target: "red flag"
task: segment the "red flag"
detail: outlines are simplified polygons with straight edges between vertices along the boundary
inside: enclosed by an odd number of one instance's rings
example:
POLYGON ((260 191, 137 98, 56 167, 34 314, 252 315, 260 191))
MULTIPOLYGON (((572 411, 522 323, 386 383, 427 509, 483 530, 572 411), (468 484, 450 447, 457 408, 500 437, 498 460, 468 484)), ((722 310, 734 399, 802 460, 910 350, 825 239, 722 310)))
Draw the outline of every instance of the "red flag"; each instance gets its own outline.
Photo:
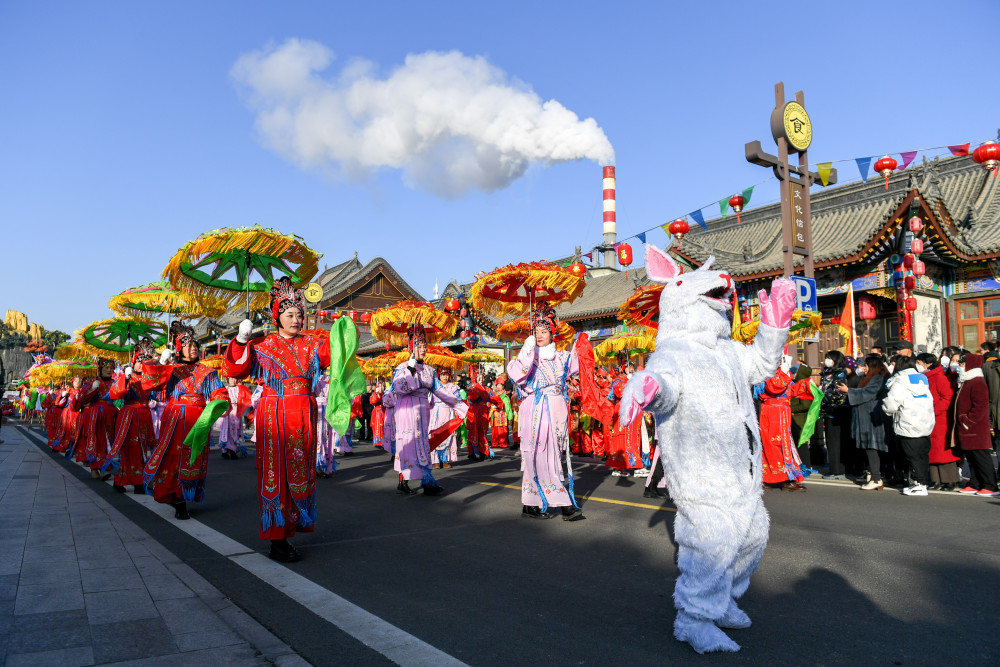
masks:
POLYGON ((845 338, 844 352, 845 356, 857 356, 858 350, 856 331, 856 316, 853 291, 853 285, 849 283, 849 288, 844 309, 840 317, 839 327, 839 331, 845 338))
POLYGON ((953 155, 958 156, 968 156, 969 152, 970 142, 965 144, 948 146, 948 148, 953 155))
POLYGON ((588 335, 584 333, 579 335, 576 342, 576 346, 582 403, 582 412, 605 425, 610 425, 614 408, 610 401, 602 393, 596 384, 594 354, 588 335))

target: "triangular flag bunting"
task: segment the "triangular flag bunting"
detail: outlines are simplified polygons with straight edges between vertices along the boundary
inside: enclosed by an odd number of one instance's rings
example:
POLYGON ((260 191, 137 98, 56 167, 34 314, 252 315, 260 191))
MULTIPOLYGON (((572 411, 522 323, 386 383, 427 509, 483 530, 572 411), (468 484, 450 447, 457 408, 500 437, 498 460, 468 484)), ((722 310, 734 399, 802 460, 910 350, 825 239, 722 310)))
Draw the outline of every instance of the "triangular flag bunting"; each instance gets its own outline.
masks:
POLYGON ((968 156, 970 144, 966 142, 965 144, 948 146, 948 148, 953 155, 958 156, 968 156))
POLYGON ((594 253, 590 252, 582 255, 582 257, 587 259, 588 261, 592 262, 593 260, 593 254, 594 253))
POLYGON ((690 217, 702 228, 707 231, 707 227, 704 220, 701 210, 700 209, 689 213, 690 217))
POLYGON ((646 234, 647 233, 643 232, 637 234, 637 237, 641 243, 645 244, 646 242, 646 234))
POLYGON ((724 220, 727 216, 728 212, 729 204, 728 205, 729 198, 724 198, 719 201, 721 216, 724 220))
POLYGON ((749 205, 751 197, 753 191, 755 186, 750 186, 752 187, 747 188, 742 191, 742 195, 744 199, 743 207, 744 211, 749 205))
POLYGON ((668 237, 672 236, 672 235, 669 229, 669 223, 666 223, 661 225, 660 226, 666 234, 667 233, 668 237))
POLYGON ((855 159, 862 179, 866 184, 869 173, 869 169, 872 158, 870 157, 866 157, 862 158, 855 159))
POLYGON ((832 162, 825 162, 823 163, 818 163, 816 166, 822 185, 825 186, 829 185, 829 179, 832 167, 832 162))
POLYGON ((896 170, 902 170, 906 168, 915 158, 917 154, 917 151, 909 151, 905 152, 901 152, 902 163, 896 170))

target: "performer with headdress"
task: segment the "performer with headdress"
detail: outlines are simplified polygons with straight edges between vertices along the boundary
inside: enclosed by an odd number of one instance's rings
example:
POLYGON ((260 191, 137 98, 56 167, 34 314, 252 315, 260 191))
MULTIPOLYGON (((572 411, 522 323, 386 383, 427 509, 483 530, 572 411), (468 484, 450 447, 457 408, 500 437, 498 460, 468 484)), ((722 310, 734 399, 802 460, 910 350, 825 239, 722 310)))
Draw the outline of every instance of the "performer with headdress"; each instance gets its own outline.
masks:
POLYGON ((163 414, 157 444, 144 469, 144 483, 157 502, 172 504, 175 509, 175 519, 190 519, 186 503, 203 501, 207 471, 209 443, 211 435, 211 428, 196 430, 200 449, 192 461, 192 445, 185 441, 198 422, 208 401, 229 398, 215 370, 199 362, 200 350, 193 328, 176 321, 170 327, 171 345, 161 353, 160 358, 143 362, 141 388, 146 391, 157 390, 167 401, 163 414))
POLYGON ((59 404, 60 391, 66 388, 64 383, 59 392, 53 388, 48 391, 43 402, 43 407, 45 410, 45 425, 48 445, 53 448, 53 443, 57 440, 59 433, 62 414, 64 406, 59 404))
POLYGON ((302 290, 296 289, 286 276, 274 282, 271 292, 271 313, 278 331, 249 345, 252 322, 245 320, 239 325, 239 333, 227 347, 223 361, 224 372, 230 377, 263 379, 263 390, 255 411, 256 445, 259 503, 261 516, 260 539, 271 541, 270 558, 284 562, 297 561, 301 556, 287 540, 298 532, 313 532, 316 518, 315 490, 317 470, 317 407, 314 391, 322 371, 330 366, 329 339, 298 334, 303 327, 306 305, 302 290))
POLYGON ((382 397, 384 390, 384 383, 380 378, 373 388, 369 399, 372 406, 370 419, 373 441, 373 445, 377 447, 382 447, 388 452, 388 447, 383 447, 384 431, 385 411, 382 402, 382 397))
POLYGON ((634 370, 634 367, 626 352, 622 352, 618 354, 619 370, 613 377, 608 397, 614 407, 609 426, 609 438, 607 442, 607 464, 612 470, 612 475, 644 477, 648 476, 648 471, 645 467, 642 458, 642 436, 641 431, 644 427, 643 420, 636 420, 626 426, 621 423, 618 409, 624 389, 634 370))
POLYGON ((487 431, 489 424, 489 418, 490 394, 488 389, 479 382, 474 373, 470 378, 466 391, 469 408, 465 424, 467 432, 467 455, 470 460, 482 461, 488 458, 495 458, 487 440, 487 431))
POLYGON ((125 493, 125 485, 133 485, 135 494, 145 493, 143 482, 143 472, 146 460, 156 443, 151 414, 148 407, 150 399, 154 393, 142 388, 142 375, 143 363, 156 358, 155 348, 149 339, 143 338, 137 345, 131 362, 117 378, 109 393, 110 399, 125 401, 118 415, 113 443, 104 466, 105 471, 117 461, 117 468, 114 479, 114 487, 117 492, 125 493))
MULTIPOLYGON (((440 386, 439 391, 431 394, 431 408, 429 429, 433 431, 448 423, 454 418, 455 412, 452 405, 459 400, 460 389, 457 384, 451 382, 452 371, 448 368, 441 368, 438 372, 438 378, 440 386), (448 404, 438 394, 445 393, 452 397, 454 403, 448 404)), ((439 445, 434 450, 431 457, 434 467, 441 468, 450 468, 452 463, 457 462, 457 433, 452 433, 439 445)))
POLYGON ((510 399, 504 387, 504 383, 507 379, 506 374, 502 374, 494 381, 490 398, 489 420, 491 432, 491 448, 507 448, 508 433, 510 422, 514 419, 510 399))
POLYGON ((243 417, 251 408, 251 394, 248 388, 242 384, 234 377, 227 377, 226 382, 226 389, 231 407, 220 420, 220 433, 219 437, 222 459, 235 460, 248 454, 243 441, 243 417))
POLYGON ((522 516, 541 519, 551 518, 548 507, 560 507, 564 521, 582 519, 582 513, 566 488, 560 457, 569 445, 568 422, 567 377, 579 374, 577 351, 558 351, 552 337, 558 323, 553 307, 540 301, 531 313, 532 335, 527 338, 517 357, 509 362, 507 368, 509 377, 521 390, 523 397, 519 409, 522 468, 522 516))
POLYGON ((62 408, 56 437, 51 445, 53 450, 59 452, 72 452, 72 448, 76 440, 79 426, 78 422, 80 413, 77 407, 76 398, 82 390, 83 378, 79 375, 73 377, 69 386, 64 388, 55 398, 55 404, 62 408))
POLYGON ((76 458, 78 462, 89 464, 93 479, 100 479, 107 455, 114 440, 118 409, 112 402, 114 400, 110 393, 114 383, 112 377, 116 362, 107 358, 98 358, 98 379, 93 381, 88 389, 79 393, 75 398, 75 405, 81 412, 79 424, 79 435, 75 446, 76 458))
POLYGON ((453 432, 465 417, 468 407, 442 385, 438 379, 432 366, 422 363, 427 351, 426 335, 422 325, 413 325, 410 330, 411 359, 395 368, 391 390, 395 398, 394 413, 395 454, 394 467, 399 474, 397 493, 406 495, 415 494, 416 490, 409 487, 409 481, 419 479, 424 493, 432 496, 441 494, 442 490, 431 473, 431 452, 439 443, 432 444, 429 432, 430 418, 430 405, 429 396, 433 394, 445 404, 455 409, 456 416, 437 431, 444 439, 453 432))

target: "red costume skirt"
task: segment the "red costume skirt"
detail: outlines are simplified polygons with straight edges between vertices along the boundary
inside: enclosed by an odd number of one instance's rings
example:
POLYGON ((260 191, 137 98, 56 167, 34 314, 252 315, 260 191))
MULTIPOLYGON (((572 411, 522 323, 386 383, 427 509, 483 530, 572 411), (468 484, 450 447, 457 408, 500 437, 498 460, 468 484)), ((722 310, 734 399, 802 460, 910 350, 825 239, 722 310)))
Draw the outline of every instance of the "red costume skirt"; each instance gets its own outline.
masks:
POLYGON ((120 456, 119 466, 114 479, 115 485, 143 485, 143 471, 147 453, 153 450, 156 444, 148 401, 140 401, 128 404, 119 412, 115 438, 108 456, 109 461, 120 456))
POLYGON ((208 442, 194 462, 190 462, 191 448, 183 442, 188 433, 202 413, 206 400, 199 394, 184 394, 178 399, 172 399, 167 403, 161 421, 160 436, 155 449, 143 471, 143 480, 147 488, 151 490, 155 500, 162 503, 171 503, 175 501, 198 502, 203 501, 209 449, 208 442))

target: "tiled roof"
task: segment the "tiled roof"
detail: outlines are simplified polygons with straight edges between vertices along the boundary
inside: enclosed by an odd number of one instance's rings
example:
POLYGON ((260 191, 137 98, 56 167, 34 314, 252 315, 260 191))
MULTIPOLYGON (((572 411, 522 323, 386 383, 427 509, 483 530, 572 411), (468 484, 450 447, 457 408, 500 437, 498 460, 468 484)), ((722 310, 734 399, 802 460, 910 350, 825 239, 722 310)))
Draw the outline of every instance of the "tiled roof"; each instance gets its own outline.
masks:
POLYGON ((324 289, 324 301, 341 293, 351 287, 356 282, 379 268, 383 269, 397 281, 403 291, 407 291, 415 298, 419 300, 423 299, 419 292, 413 289, 392 266, 388 261, 381 257, 376 257, 363 266, 355 257, 354 259, 326 270, 316 280, 324 289))
MULTIPOLYGON (((884 180, 876 175, 868 180, 811 192, 814 262, 818 264, 850 258, 859 254, 877 231, 881 229, 914 189, 932 206, 940 199, 958 227, 957 233, 947 232, 949 237, 962 252, 969 255, 982 255, 1000 250, 1000 228, 996 223, 1000 218, 1000 184, 969 157, 952 157, 911 167, 890 177, 889 190, 884 189, 884 180)), ((711 254, 716 256, 716 267, 730 271, 734 276, 749 276, 782 270, 783 265, 780 203, 744 211, 741 224, 732 216, 707 221, 708 232, 695 225, 681 243, 681 255, 702 264, 711 254)), ((802 257, 796 257, 796 265, 802 265, 802 257)))

